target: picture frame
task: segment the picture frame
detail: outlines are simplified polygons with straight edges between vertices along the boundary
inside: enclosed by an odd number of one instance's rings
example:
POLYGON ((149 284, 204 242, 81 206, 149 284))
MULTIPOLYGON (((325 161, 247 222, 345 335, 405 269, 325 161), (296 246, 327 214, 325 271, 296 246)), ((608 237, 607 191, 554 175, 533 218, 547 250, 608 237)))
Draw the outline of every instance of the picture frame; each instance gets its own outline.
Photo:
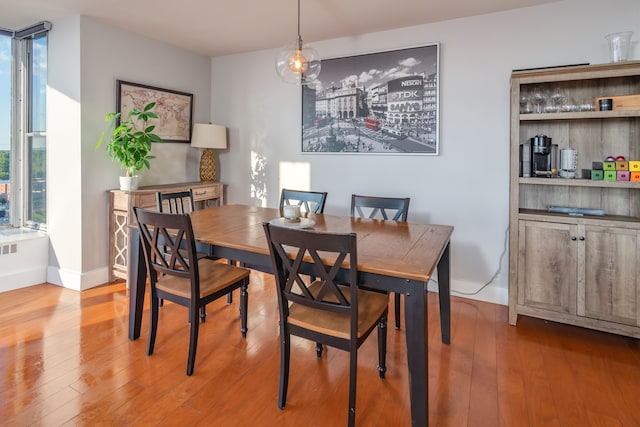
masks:
POLYGON ((302 88, 302 111, 301 148, 303 154, 371 154, 400 155, 439 155, 439 43, 426 45, 322 60, 322 68, 317 81, 302 88))
POLYGON ((155 101, 156 105, 152 111, 158 115, 158 119, 153 119, 148 123, 156 126, 153 132, 162 138, 163 142, 184 143, 190 143, 193 123, 193 94, 136 83, 121 80, 117 80, 116 103, 116 112, 121 113, 121 117, 126 117, 133 108, 141 110, 150 102, 155 101))

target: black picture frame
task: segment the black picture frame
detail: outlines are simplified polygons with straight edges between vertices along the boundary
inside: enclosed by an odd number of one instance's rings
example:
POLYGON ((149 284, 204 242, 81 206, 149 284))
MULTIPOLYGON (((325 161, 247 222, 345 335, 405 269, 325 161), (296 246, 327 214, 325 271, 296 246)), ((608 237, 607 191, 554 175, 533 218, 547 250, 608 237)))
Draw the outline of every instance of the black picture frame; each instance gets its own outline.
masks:
POLYGON ((127 117, 128 113, 135 107, 141 110, 150 102, 155 101, 156 105, 153 111, 160 117, 149 122, 157 127, 152 131, 162 138, 163 142, 184 143, 190 143, 193 123, 193 94, 136 83, 121 80, 117 80, 116 101, 116 112, 120 112, 122 117, 127 117))
POLYGON ((396 154, 439 155, 439 43, 426 45, 322 60, 322 68, 318 79, 315 83, 302 87, 302 110, 301 149, 304 154, 396 154))

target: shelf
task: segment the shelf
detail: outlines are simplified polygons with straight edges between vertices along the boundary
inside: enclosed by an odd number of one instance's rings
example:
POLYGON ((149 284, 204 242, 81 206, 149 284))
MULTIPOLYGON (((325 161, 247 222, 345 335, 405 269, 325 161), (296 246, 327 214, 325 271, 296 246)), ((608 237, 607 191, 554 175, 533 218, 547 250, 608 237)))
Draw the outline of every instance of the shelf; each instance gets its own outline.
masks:
POLYGON ((518 183, 526 185, 538 185, 557 186, 580 187, 607 188, 619 188, 640 189, 640 182, 622 181, 609 181, 599 180, 577 179, 555 178, 524 178, 520 177, 518 183))
MULTIPOLYGON (((578 151, 577 176, 582 177, 582 169, 591 168, 593 162, 612 156, 622 155, 629 159, 640 160, 640 105, 618 103, 615 110, 520 114, 520 104, 523 94, 531 97, 536 88, 551 93, 561 91, 571 105, 578 104, 590 109, 598 98, 640 95, 640 61, 513 72, 511 80, 510 102, 510 165, 509 322, 515 325, 519 314, 633 336, 640 336, 640 297, 640 255, 640 182, 536 177, 519 177, 523 143, 535 135, 549 135, 557 147, 556 164, 560 164, 560 149, 570 147, 578 151), (574 215, 548 211, 550 206, 597 209, 606 215, 574 215)), ((534 171, 533 163, 527 170, 534 171)))
POLYGON ((565 120, 601 119, 618 118, 640 117, 640 110, 619 110, 615 111, 599 111, 577 112, 544 113, 538 114, 534 113, 528 114, 519 114, 520 121, 565 120))
POLYGON ((626 216, 614 215, 595 216, 591 215, 578 216, 574 216, 562 213, 553 213, 546 210, 526 209, 519 209, 519 219, 524 220, 545 221, 550 222, 573 223, 587 223, 591 224, 614 223, 619 226, 623 224, 627 227, 636 229, 640 229, 640 218, 626 216))
POLYGON ((516 71, 512 73, 512 78, 517 80, 522 85, 530 84, 553 83, 567 81, 603 79, 631 76, 632 77, 637 76, 640 65, 640 61, 629 61, 622 63, 608 63, 583 66, 557 67, 552 67, 544 69, 516 71))

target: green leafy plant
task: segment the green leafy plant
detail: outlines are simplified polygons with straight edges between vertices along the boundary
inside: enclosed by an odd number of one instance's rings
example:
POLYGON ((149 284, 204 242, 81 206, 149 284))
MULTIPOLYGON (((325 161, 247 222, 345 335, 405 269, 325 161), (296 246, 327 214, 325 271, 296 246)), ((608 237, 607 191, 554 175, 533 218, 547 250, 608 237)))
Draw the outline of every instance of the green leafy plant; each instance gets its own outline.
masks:
MULTIPOLYGON (((155 102, 149 102, 141 112, 138 108, 134 108, 129 113, 126 120, 121 120, 121 113, 107 113, 105 120, 110 123, 110 127, 115 127, 111 133, 111 141, 106 145, 107 153, 114 161, 118 161, 123 169, 126 169, 126 176, 134 176, 136 172, 145 169, 150 169, 150 164, 149 160, 156 157, 149 154, 152 142, 162 142, 161 138, 153 132, 155 125, 146 125, 150 118, 158 118, 157 114, 152 111, 156 104, 155 102), (136 130, 136 122, 142 122, 142 130, 136 130)), ((104 136, 104 131, 95 147, 98 148, 102 143, 104 136)))

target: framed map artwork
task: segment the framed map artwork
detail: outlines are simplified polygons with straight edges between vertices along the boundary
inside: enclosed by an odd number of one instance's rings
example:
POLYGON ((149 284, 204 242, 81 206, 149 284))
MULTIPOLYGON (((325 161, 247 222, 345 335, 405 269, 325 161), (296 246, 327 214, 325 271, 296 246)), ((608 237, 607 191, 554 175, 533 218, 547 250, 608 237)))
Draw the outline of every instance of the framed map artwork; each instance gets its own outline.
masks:
POLYGON ((161 137, 164 142, 190 143, 192 124, 193 94, 176 91, 135 83, 117 80, 116 111, 121 113, 121 117, 126 117, 133 108, 141 110, 150 102, 155 101, 156 105, 153 110, 158 115, 158 119, 151 120, 149 124, 155 125, 154 133, 161 137))

